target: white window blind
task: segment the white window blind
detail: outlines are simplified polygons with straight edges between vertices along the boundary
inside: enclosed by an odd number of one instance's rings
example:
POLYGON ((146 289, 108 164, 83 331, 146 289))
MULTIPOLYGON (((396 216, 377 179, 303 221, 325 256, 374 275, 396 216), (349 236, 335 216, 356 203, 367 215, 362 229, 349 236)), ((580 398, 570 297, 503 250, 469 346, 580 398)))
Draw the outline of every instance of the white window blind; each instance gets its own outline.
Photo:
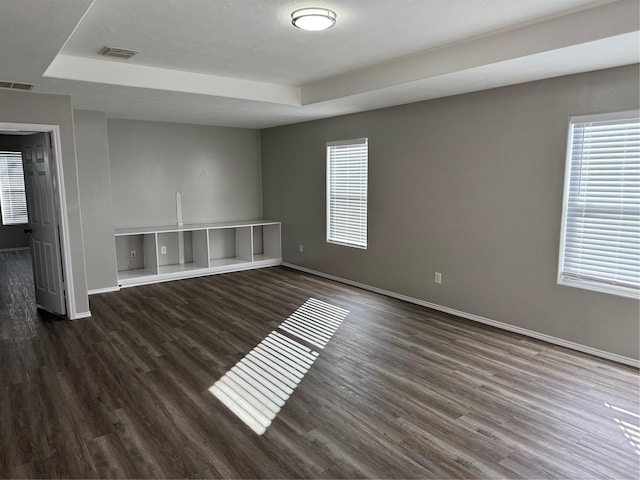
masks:
POLYGON ((563 219, 558 282, 562 284, 637 298, 640 290, 640 117, 638 111, 615 114, 575 117, 570 120, 563 214, 563 219))
POLYGON ((367 249, 367 188, 368 166, 368 145, 367 138, 327 143, 327 242, 367 249))
POLYGON ((3 225, 24 224, 28 223, 23 167, 21 153, 17 152, 0 151, 0 207, 2 211, 2 221, 3 225))

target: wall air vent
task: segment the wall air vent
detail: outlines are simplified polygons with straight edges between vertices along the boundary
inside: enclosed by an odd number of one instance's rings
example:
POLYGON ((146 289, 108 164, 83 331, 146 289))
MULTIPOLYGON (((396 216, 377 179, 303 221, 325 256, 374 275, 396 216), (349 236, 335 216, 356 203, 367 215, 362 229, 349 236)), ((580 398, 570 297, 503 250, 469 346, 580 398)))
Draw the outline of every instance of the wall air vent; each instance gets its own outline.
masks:
POLYGON ((124 59, 129 59, 140 52, 136 51, 127 49, 110 47, 105 45, 98 53, 103 56, 124 59))
POLYGON ((0 88, 4 88, 28 91, 32 89, 34 85, 21 83, 9 82, 0 81, 0 88))

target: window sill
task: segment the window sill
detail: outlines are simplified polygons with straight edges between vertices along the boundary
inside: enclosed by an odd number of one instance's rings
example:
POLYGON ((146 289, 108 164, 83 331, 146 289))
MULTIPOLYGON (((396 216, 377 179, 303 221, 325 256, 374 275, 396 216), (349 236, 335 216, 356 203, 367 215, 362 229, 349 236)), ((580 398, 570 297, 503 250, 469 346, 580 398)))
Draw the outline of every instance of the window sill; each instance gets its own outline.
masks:
POLYGON ((557 283, 559 285, 577 288, 609 294, 634 299, 640 299, 640 290, 636 289, 603 283, 592 281, 573 278, 560 277, 557 283))

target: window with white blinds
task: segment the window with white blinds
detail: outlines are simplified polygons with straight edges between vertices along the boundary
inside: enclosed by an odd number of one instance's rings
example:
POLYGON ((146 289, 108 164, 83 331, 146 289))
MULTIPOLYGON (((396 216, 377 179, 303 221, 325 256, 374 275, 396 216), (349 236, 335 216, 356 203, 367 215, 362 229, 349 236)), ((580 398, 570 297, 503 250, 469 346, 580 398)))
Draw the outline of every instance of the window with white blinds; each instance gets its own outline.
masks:
POLYGON ((368 143, 366 138, 327 143, 327 242, 367 249, 367 193, 368 171, 368 143))
POLYGON ((640 115, 638 111, 613 114, 572 117, 569 127, 562 230, 560 249, 558 282, 561 284, 636 298, 640 297, 640 115))
POLYGON ((0 151, 0 208, 2 212, 2 225, 26 224, 28 221, 24 180, 22 158, 21 153, 17 152, 0 151))

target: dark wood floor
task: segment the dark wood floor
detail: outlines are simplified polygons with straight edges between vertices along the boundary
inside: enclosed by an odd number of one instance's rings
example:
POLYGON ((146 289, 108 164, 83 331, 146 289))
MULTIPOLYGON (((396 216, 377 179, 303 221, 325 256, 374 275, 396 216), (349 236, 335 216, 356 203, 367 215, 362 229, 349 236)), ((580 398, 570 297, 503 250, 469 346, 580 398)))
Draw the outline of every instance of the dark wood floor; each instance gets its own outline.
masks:
POLYGON ((230 477, 509 478, 639 478, 640 438, 637 370, 280 267, 139 287, 91 297, 92 318, 70 322, 37 312, 33 305, 29 258, 27 253, 0 253, 0 477, 230 477), (311 296, 351 311, 264 436, 256 436, 208 391, 210 386, 311 296))

